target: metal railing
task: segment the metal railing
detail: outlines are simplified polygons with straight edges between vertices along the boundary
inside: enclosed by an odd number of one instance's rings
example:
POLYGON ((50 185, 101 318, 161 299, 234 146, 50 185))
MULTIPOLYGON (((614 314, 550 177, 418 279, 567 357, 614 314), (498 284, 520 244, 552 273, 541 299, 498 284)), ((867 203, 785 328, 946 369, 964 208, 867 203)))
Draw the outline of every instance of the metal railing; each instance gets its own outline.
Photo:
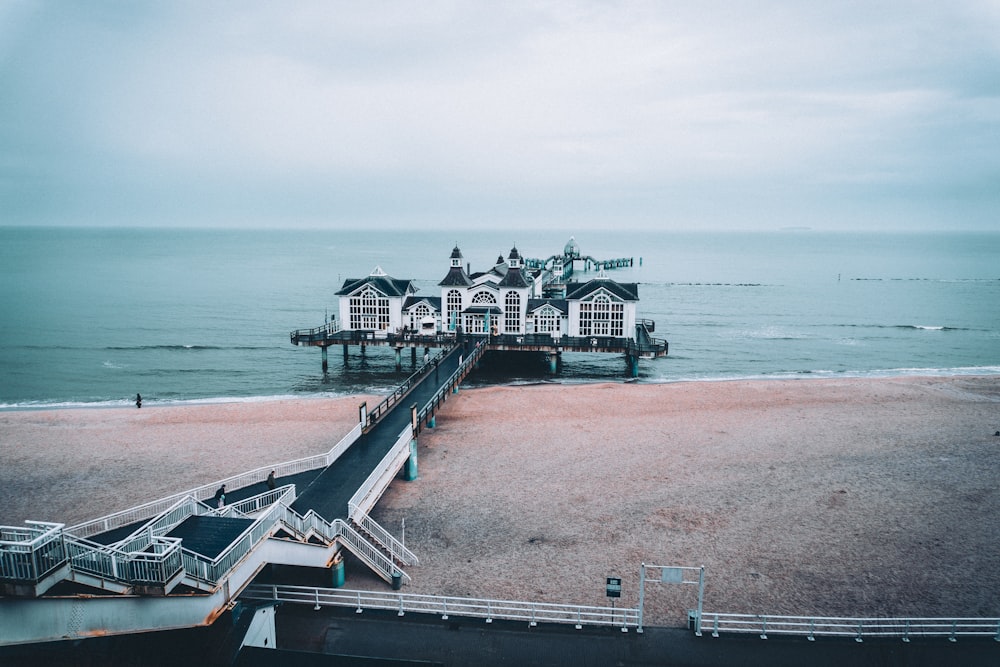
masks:
POLYGON ((351 498, 348 502, 348 514, 353 519, 355 515, 367 512, 377 501, 402 465, 409 456, 409 449, 412 436, 412 425, 407 425, 399 434, 396 441, 351 498))
POLYGON ((362 426, 359 422, 354 428, 326 453, 262 467, 221 480, 200 486, 190 490, 146 503, 69 527, 66 531, 81 537, 88 537, 148 520, 166 511, 189 496, 199 500, 210 500, 221 483, 232 489, 244 488, 265 481, 270 471, 274 470, 279 478, 328 467, 358 439, 362 432, 362 426))
POLYGON ((755 634, 766 640, 769 634, 803 636, 812 641, 816 637, 833 637, 852 638, 859 642, 867 638, 898 638, 908 642, 912 637, 945 637, 954 642, 960 637, 989 637, 1000 642, 1000 618, 939 618, 871 617, 851 618, 734 614, 703 612, 701 620, 702 632, 710 632, 714 638, 723 633, 755 634))
POLYGON ((366 427, 369 427, 388 412, 439 363, 451 349, 438 352, 435 356, 402 382, 373 409, 368 414, 366 427))
POLYGON ((407 547, 373 519, 367 513, 360 513, 356 516, 352 516, 352 521, 388 552, 391 559, 403 565, 418 565, 419 561, 416 555, 411 551, 407 547))
POLYGON ((339 323, 335 318, 329 322, 321 326, 306 330, 297 330, 290 333, 291 344, 296 345, 300 342, 313 342, 325 340, 329 337, 341 331, 339 323))
POLYGON ((418 424, 424 421, 428 415, 433 413, 435 407, 441 404, 448 393, 468 374, 470 369, 479 361, 485 352, 486 340, 483 338, 478 340, 468 355, 463 358, 462 362, 447 380, 441 385, 437 391, 417 412, 417 420, 418 424))
POLYGON ((26 521, 26 527, 0 526, 0 579, 15 581, 38 581, 61 566, 66 560, 67 556, 63 536, 64 524, 33 521, 26 521))
POLYGON ((182 571, 183 565, 181 538, 156 537, 151 544, 152 553, 140 552, 129 555, 127 581, 133 584, 142 584, 165 585, 182 571))
POLYGON ((497 620, 523 621, 532 626, 542 623, 570 624, 579 629, 585 626, 608 626, 621 628, 623 632, 631 628, 638 628, 638 609, 573 605, 535 602, 483 599, 427 595, 276 585, 252 585, 243 590, 241 597, 257 600, 264 600, 313 605, 317 609, 323 606, 354 608, 359 612, 367 609, 396 611, 400 615, 410 612, 441 615, 445 620, 451 615, 485 619, 487 623, 497 620))

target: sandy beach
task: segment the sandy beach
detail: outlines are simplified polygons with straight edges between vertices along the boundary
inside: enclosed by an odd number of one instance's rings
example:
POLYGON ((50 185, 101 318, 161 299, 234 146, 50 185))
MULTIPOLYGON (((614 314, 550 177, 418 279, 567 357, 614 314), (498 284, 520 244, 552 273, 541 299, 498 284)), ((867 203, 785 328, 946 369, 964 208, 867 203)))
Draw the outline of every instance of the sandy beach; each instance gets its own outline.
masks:
MULTIPOLYGON (((424 429, 419 440, 419 479, 394 482, 373 513, 377 521, 404 538, 421 561, 406 592, 605 605, 605 576, 621 576, 624 590, 618 606, 636 606, 640 563, 706 567, 705 609, 722 612, 851 616, 1000 616, 1000 436, 1000 377, 958 377, 578 385, 543 385, 462 390, 443 406, 434 429, 424 429)), ((355 424, 361 397, 169 407, 0 412, 0 523, 18 526, 25 518, 75 523, 246 470, 327 450, 355 424)), ((695 602, 695 587, 653 583, 647 589, 645 609, 650 623, 675 624, 695 602)), ((355 567, 349 568, 347 587, 385 588, 385 584, 355 567)))

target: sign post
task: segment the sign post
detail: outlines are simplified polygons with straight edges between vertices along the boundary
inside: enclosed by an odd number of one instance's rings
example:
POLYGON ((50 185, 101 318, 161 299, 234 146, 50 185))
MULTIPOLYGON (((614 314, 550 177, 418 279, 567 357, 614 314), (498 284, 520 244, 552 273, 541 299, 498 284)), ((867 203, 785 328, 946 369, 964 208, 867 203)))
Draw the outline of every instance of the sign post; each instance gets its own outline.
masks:
MULTIPOLYGON (((606 577, 606 596, 612 599, 612 623, 614 623, 615 598, 620 598, 622 589, 622 581, 620 577, 606 577)), ((623 624, 622 631, 627 633, 627 628, 623 624)))
POLYGON ((648 565, 641 562, 640 575, 638 632, 643 633, 643 618, 646 575, 647 569, 654 569, 659 571, 659 583, 698 585, 698 597, 695 621, 695 635, 701 637, 701 623, 703 608, 705 577, 705 566, 695 567, 648 565), (686 578, 685 573, 699 572, 697 581, 686 578))

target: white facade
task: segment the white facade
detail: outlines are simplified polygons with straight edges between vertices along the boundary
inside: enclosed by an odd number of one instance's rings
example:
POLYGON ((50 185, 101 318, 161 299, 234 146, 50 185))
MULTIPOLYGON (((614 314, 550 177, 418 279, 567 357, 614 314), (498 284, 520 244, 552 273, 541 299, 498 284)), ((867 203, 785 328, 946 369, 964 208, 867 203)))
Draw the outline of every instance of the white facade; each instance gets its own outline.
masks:
POLYGON ((338 295, 341 327, 346 330, 374 331, 376 335, 407 331, 423 333, 458 332, 499 335, 547 334, 552 336, 634 338, 636 322, 637 286, 619 284, 602 276, 586 283, 573 283, 567 286, 567 297, 560 299, 541 299, 542 285, 527 272, 516 248, 512 249, 506 261, 501 260, 489 271, 469 276, 462 265, 463 259, 457 246, 453 251, 448 274, 439 284, 440 298, 416 297, 411 281, 392 279, 378 267, 365 279, 347 281, 338 295))
POLYGON ((339 292, 339 316, 342 329, 371 331, 380 336, 401 330, 404 325, 403 316, 403 305, 406 298, 416 292, 410 281, 401 281, 390 278, 379 266, 366 279, 345 283, 345 288, 339 292))

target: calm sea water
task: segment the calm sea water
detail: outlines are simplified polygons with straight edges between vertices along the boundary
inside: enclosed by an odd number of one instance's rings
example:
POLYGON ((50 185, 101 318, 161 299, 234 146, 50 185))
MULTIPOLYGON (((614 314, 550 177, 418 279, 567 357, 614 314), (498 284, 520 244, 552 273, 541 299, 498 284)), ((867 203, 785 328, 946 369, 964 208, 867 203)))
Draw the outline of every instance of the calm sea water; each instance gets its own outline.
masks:
MULTIPOLYGON (((474 271, 486 269, 515 244, 524 256, 545 258, 560 251, 570 235, 564 231, 376 231, 370 232, 155 229, 50 229, 0 228, 0 408, 89 404, 125 405, 140 391, 147 402, 244 400, 385 391, 411 372, 406 354, 402 372, 396 370, 392 350, 370 347, 364 359, 354 347, 345 366, 339 347, 331 350, 329 373, 322 374, 318 349, 292 347, 289 331, 318 326, 337 308, 334 294, 345 279, 366 276, 377 264, 394 277, 415 279, 423 292, 435 295, 456 242, 474 271)), ((808 232, 738 233, 582 232, 575 235, 582 252, 598 258, 635 257, 637 266, 609 273, 615 280, 640 283, 640 317, 656 320, 656 336, 670 340, 670 356, 640 363, 640 382, 756 378, 984 374, 1000 374, 1000 234, 843 234, 808 232)), ((625 379, 624 360, 612 355, 565 354, 559 374, 550 375, 545 360, 529 357, 514 365, 486 363, 473 383, 552 381, 585 382, 625 379)))

